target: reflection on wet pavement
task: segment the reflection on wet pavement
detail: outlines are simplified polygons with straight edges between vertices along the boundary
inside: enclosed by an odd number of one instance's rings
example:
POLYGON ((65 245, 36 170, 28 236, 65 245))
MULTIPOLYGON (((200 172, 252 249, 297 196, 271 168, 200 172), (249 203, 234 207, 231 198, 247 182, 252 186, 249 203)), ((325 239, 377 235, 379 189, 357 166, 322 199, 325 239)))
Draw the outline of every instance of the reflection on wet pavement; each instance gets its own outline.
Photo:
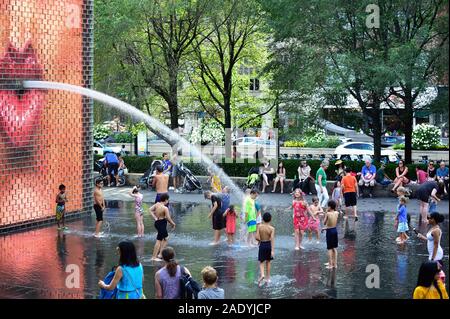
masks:
MULTIPOLYGON (((200 283, 200 270, 208 264, 218 271, 220 287, 225 289, 226 298, 310 298, 314 295, 324 293, 334 298, 410 298, 416 283, 419 265, 427 259, 426 244, 418 241, 413 234, 407 245, 400 246, 395 243, 394 212, 360 212, 361 219, 355 223, 352 219, 339 221, 339 226, 338 271, 328 271, 323 265, 327 260, 326 244, 323 233, 320 243, 304 241, 305 251, 295 251, 292 224, 292 211, 283 208, 267 209, 272 213, 277 235, 271 282, 258 289, 257 283, 259 272, 256 249, 249 248, 238 242, 229 247, 225 242, 215 247, 209 246, 213 235, 208 216, 209 208, 207 204, 192 204, 172 203, 173 217, 177 225, 176 232, 169 231, 169 245, 175 247, 178 261, 189 269, 200 283), (380 269, 381 289, 366 289, 366 266, 375 263, 380 269)), ((134 242, 144 268, 145 278, 144 290, 148 298, 154 297, 154 274, 162 264, 150 261, 156 234, 151 217, 146 213, 144 220, 146 234, 144 238, 135 238, 136 233, 133 202, 109 201, 106 215, 105 238, 98 239, 92 238, 96 219, 93 215, 69 224, 70 230, 59 234, 54 226, 8 235, 0 236, 0 298, 95 298, 98 294, 97 282, 104 277, 119 260, 115 248, 121 240, 127 239, 134 242), (68 283, 68 276, 73 274, 72 265, 76 265, 81 279, 78 285, 68 283)), ((448 271, 448 214, 442 226, 443 232, 441 244, 446 254, 444 262, 448 271)), ((413 215, 412 224, 417 223, 413 215)), ((143 209, 148 212, 148 204, 143 209)))

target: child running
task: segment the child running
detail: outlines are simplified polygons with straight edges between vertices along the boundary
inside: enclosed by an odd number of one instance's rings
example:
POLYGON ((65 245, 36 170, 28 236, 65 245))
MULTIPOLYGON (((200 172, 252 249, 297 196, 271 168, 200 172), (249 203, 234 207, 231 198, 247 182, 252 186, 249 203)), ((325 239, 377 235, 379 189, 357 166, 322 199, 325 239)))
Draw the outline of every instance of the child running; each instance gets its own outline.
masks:
POLYGON ((143 194, 140 193, 140 188, 139 186, 135 186, 130 193, 130 196, 134 197, 135 201, 135 216, 137 228, 137 237, 143 237, 144 235, 143 211, 142 205, 143 199, 143 194))
POLYGON ((309 206, 311 214, 311 218, 309 218, 308 228, 309 232, 309 239, 311 242, 312 238, 312 234, 315 233, 317 238, 317 239, 316 243, 320 243, 320 216, 324 213, 322 208, 319 204, 319 200, 317 197, 313 197, 312 200, 312 205, 309 206))
POLYGON ((172 229, 175 229, 176 225, 173 221, 170 215, 170 212, 167 206, 169 202, 169 195, 166 193, 160 195, 159 202, 150 207, 150 213, 155 220, 154 225, 157 231, 157 239, 152 256, 152 260, 158 261, 162 261, 161 251, 167 246, 168 242, 168 238, 167 225, 168 221, 172 226, 172 229))
POLYGON ((343 195, 342 194, 341 182, 340 181, 336 181, 334 184, 332 195, 332 199, 336 202, 337 206, 337 210, 341 215, 342 213, 341 207, 342 199, 343 195))
POLYGON ((57 202, 56 209, 56 220, 58 228, 58 230, 66 230, 69 228, 65 226, 65 204, 68 200, 67 198, 67 194, 65 193, 66 187, 62 183, 59 187, 59 192, 56 197, 56 204, 57 202), (61 224, 62 222, 62 228, 61 226, 60 222, 61 224))
POLYGON ((258 228, 256 234, 256 238, 259 243, 258 260, 260 263, 260 277, 258 280, 258 285, 261 286, 265 278, 267 283, 270 283, 270 274, 271 260, 273 260, 274 254, 274 250, 275 228, 270 224, 271 220, 271 214, 266 212, 263 216, 263 222, 258 228), (268 270, 265 273, 265 268, 268 270))
POLYGON ((234 205, 230 205, 223 215, 226 219, 226 227, 227 241, 230 246, 234 243, 234 235, 236 231, 236 220, 237 214, 234 208, 234 205))
POLYGON ((407 211, 406 207, 407 199, 405 196, 401 196, 399 200, 400 203, 398 207, 398 213, 397 211, 396 221, 398 224, 397 231, 400 235, 396 239, 397 244, 402 244, 406 242, 409 237, 406 233, 409 229, 407 219, 407 211))
POLYGON ((256 241, 255 237, 257 228, 256 226, 256 222, 257 214, 255 206, 255 201, 259 193, 255 190, 251 190, 250 195, 250 196, 246 198, 244 204, 245 216, 245 220, 247 224, 247 242, 248 246, 252 247, 256 245, 256 241))
POLYGON ((328 207, 327 212, 325 216, 324 223, 325 226, 322 231, 326 230, 326 237, 327 247, 329 259, 328 263, 325 264, 327 269, 337 268, 337 257, 338 237, 338 233, 336 227, 339 213, 336 210, 336 202, 333 200, 328 200, 328 207))
POLYGON ((295 233, 295 244, 296 242, 295 250, 306 249, 301 245, 304 233, 308 228, 308 216, 309 210, 307 202, 304 199, 301 190, 297 188, 294 193, 294 199, 292 203, 293 213, 293 222, 295 233))

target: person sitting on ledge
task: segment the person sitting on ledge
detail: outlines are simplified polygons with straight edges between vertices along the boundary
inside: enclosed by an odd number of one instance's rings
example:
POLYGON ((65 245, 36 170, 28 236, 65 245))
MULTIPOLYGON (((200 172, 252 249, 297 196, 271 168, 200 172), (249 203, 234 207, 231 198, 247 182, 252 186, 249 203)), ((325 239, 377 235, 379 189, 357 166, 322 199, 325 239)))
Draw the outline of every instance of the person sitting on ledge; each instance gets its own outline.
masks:
POLYGON ((382 163, 380 168, 377 170, 376 177, 376 182, 383 186, 386 186, 392 183, 392 181, 389 176, 385 173, 385 166, 387 166, 383 163, 382 163))
POLYGON ((376 168, 375 166, 371 164, 371 160, 367 159, 365 160, 365 164, 363 167, 361 172, 361 176, 359 182, 359 186, 363 187, 369 187, 369 195, 372 199, 373 195, 373 189, 375 185, 376 172, 376 168))

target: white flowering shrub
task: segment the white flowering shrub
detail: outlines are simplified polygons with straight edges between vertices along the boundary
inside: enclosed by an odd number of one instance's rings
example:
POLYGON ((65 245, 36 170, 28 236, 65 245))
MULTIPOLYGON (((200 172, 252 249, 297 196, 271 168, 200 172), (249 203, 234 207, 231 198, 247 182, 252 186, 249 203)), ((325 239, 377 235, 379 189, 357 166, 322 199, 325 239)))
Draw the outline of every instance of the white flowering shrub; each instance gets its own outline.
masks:
POLYGON ((111 131, 108 126, 101 124, 95 124, 93 130, 93 136, 95 140, 100 140, 104 139, 110 135, 111 133, 111 131))
POLYGON ((440 144, 440 129, 435 126, 427 124, 420 124, 415 127, 412 134, 412 145, 413 149, 426 150, 434 148, 440 144))
POLYGON ((225 134, 223 127, 216 122, 210 121, 206 122, 202 122, 200 126, 193 128, 189 138, 191 143, 196 144, 205 144, 209 143, 221 145, 223 141, 225 134))

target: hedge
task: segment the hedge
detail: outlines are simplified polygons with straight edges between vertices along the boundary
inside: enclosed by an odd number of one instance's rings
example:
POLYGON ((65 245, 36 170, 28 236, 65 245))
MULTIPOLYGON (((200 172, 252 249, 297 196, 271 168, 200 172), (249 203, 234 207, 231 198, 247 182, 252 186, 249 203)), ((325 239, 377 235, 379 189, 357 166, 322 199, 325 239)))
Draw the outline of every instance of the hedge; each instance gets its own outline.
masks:
MULTIPOLYGON (((151 164, 154 159, 158 159, 157 157, 139 156, 123 156, 125 163, 130 173, 143 173, 149 169, 151 164)), ((228 175, 232 177, 246 177, 249 171, 252 167, 259 166, 259 163, 249 162, 245 159, 243 163, 220 163, 218 164, 224 171, 228 175)), ((297 169, 301 160, 293 159, 281 160, 286 168, 287 178, 292 179, 298 174, 297 169)), ((185 162, 186 167, 190 169, 194 175, 201 176, 207 176, 207 170, 202 164, 198 163, 185 162)), ((408 164, 408 177, 413 180, 416 180, 416 167, 418 166, 425 170, 426 170, 426 166, 422 164, 408 164)), ((355 172, 360 172, 364 163, 360 161, 343 161, 346 166, 351 168, 355 172)), ((386 165, 385 172, 391 179, 395 178, 395 170, 398 164, 390 163, 386 165)), ((317 170, 320 166, 321 160, 307 160, 314 177, 317 170)), ((327 171, 328 171, 329 180, 332 180, 335 176, 334 169, 335 171, 335 161, 330 161, 330 166, 327 171)), ((94 158, 96 161, 103 157, 99 155, 95 155, 94 158)), ((377 168, 381 167, 379 163, 374 163, 377 168)))

